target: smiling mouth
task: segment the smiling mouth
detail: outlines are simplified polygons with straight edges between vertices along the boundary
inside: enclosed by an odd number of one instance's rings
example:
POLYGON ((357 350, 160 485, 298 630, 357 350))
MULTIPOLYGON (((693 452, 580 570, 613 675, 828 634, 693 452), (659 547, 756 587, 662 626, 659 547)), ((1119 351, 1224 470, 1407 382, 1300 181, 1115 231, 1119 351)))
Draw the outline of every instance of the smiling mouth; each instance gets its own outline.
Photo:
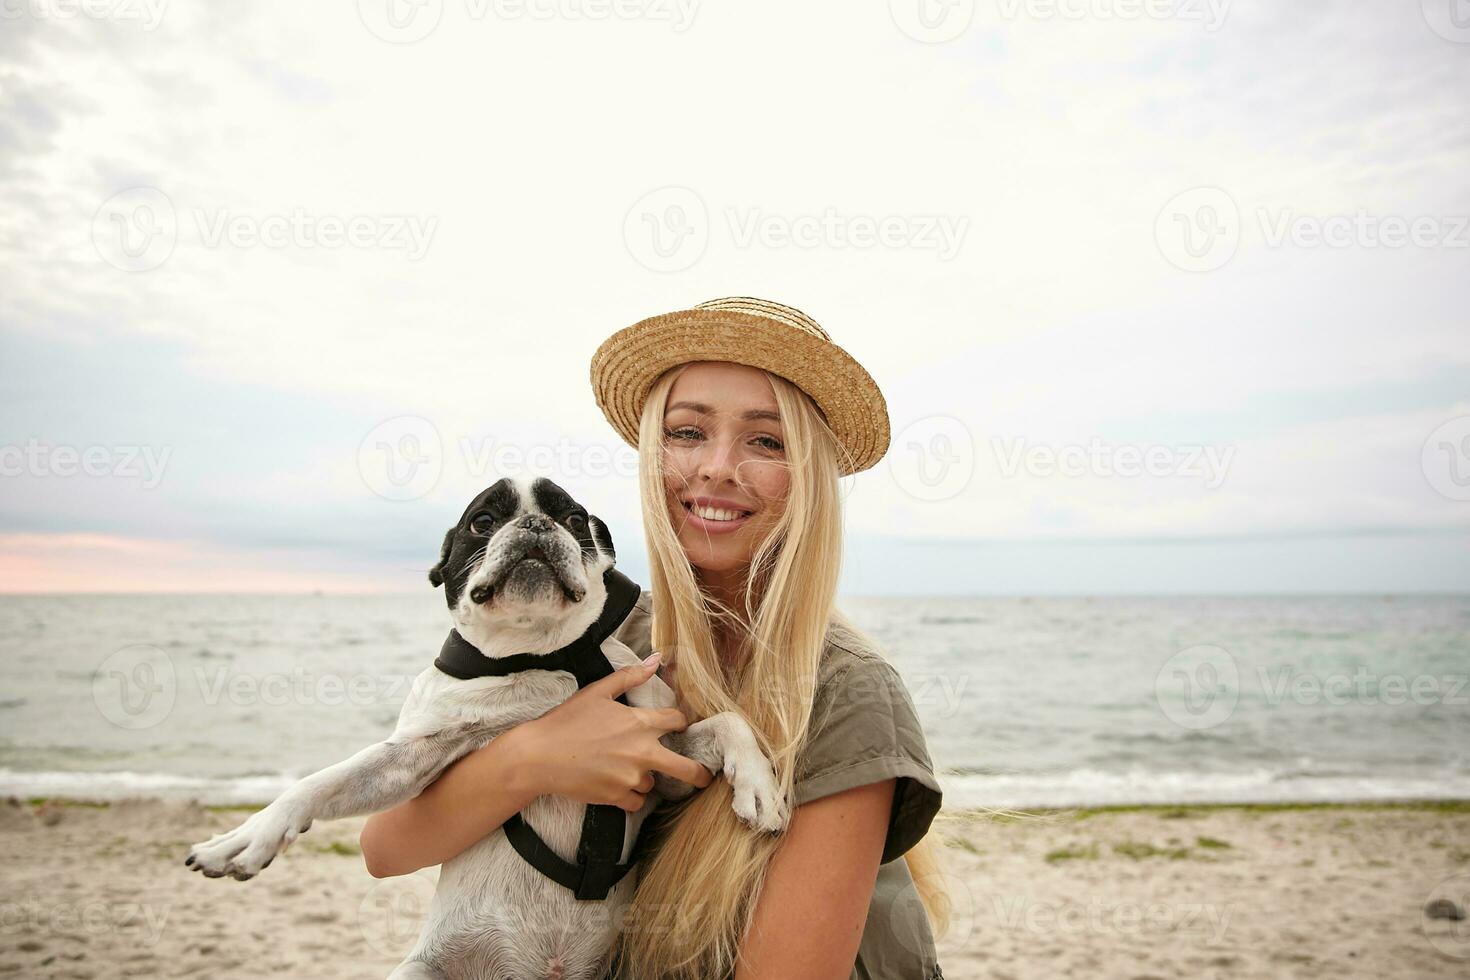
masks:
POLYGON ((691 502, 680 501, 686 512, 690 513, 702 520, 717 523, 723 522, 736 523, 745 519, 752 515, 754 511, 711 508, 701 508, 697 511, 691 502))

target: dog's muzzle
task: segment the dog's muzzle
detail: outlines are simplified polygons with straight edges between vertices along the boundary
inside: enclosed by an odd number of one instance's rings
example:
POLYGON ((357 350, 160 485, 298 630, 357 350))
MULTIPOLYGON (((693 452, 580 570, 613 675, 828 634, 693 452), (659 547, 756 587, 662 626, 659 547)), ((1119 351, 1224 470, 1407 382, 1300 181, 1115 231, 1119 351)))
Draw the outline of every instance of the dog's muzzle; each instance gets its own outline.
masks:
POLYGON ((482 604, 490 600, 505 581, 526 561, 540 561, 547 566, 566 599, 573 603, 579 603, 585 598, 586 588, 568 566, 576 563, 582 555, 579 548, 568 553, 562 542, 549 537, 555 533, 548 519, 527 517, 518 530, 527 534, 524 551, 514 560, 506 562, 493 574, 491 579, 474 586, 468 594, 472 602, 482 604))

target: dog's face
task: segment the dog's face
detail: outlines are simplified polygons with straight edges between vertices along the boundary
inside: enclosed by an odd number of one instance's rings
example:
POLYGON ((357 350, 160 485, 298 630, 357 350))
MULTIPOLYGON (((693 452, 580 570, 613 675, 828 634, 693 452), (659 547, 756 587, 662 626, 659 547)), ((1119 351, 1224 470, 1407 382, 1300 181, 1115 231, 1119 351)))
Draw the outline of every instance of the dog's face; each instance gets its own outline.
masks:
POLYGON ((531 629, 585 618, 587 626, 599 615, 606 594, 602 576, 616 561, 615 551, 607 527, 553 482, 542 477, 503 478, 477 496, 444 538, 439 561, 428 574, 431 584, 444 587, 446 602, 461 626, 513 625, 531 629), (582 605, 595 606, 590 616, 580 615, 582 605))

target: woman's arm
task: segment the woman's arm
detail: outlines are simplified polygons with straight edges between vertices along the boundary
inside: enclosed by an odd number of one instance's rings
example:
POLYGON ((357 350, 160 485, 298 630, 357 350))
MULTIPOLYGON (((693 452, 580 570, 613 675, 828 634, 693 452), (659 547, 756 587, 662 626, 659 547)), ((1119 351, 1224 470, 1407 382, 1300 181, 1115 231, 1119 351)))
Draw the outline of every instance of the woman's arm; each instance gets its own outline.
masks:
POLYGON ((452 764, 416 798, 368 818, 359 839, 367 870, 376 877, 400 875, 448 861, 496 829, 541 794, 558 794, 583 802, 618 806, 629 812, 638 812, 655 782, 650 770, 658 770, 697 787, 707 786, 714 776, 706 767, 664 747, 658 740, 668 732, 686 728, 686 717, 676 709, 642 709, 616 702, 617 696, 647 681, 659 663, 656 654, 640 665, 622 668, 585 687, 542 717, 516 726, 452 764))
POLYGON ((401 875, 444 863, 499 827, 539 794, 526 778, 530 770, 518 759, 520 744, 514 737, 520 729, 513 729, 454 762, 418 796, 394 808, 370 816, 360 835, 360 846, 368 872, 376 878, 401 875))
POLYGON ((889 822, 896 779, 890 778, 820 798, 796 808, 780 847, 773 856, 736 969, 735 980, 768 980, 798 976, 806 980, 846 980, 852 973, 872 898, 889 822))

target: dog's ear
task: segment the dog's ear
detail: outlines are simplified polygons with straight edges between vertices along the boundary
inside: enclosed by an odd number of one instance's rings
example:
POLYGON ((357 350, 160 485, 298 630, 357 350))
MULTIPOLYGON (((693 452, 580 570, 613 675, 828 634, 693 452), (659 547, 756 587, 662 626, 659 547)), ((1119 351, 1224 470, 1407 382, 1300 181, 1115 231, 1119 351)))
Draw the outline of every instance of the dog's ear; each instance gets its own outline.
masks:
POLYGON ((596 549, 614 562, 616 562, 616 554, 611 535, 607 527, 599 518, 589 513, 588 517, 589 533, 596 549))
POLYGON ((444 538, 438 563, 429 570, 428 577, 432 586, 438 587, 444 584, 444 572, 452 547, 457 528, 450 528, 444 538))

